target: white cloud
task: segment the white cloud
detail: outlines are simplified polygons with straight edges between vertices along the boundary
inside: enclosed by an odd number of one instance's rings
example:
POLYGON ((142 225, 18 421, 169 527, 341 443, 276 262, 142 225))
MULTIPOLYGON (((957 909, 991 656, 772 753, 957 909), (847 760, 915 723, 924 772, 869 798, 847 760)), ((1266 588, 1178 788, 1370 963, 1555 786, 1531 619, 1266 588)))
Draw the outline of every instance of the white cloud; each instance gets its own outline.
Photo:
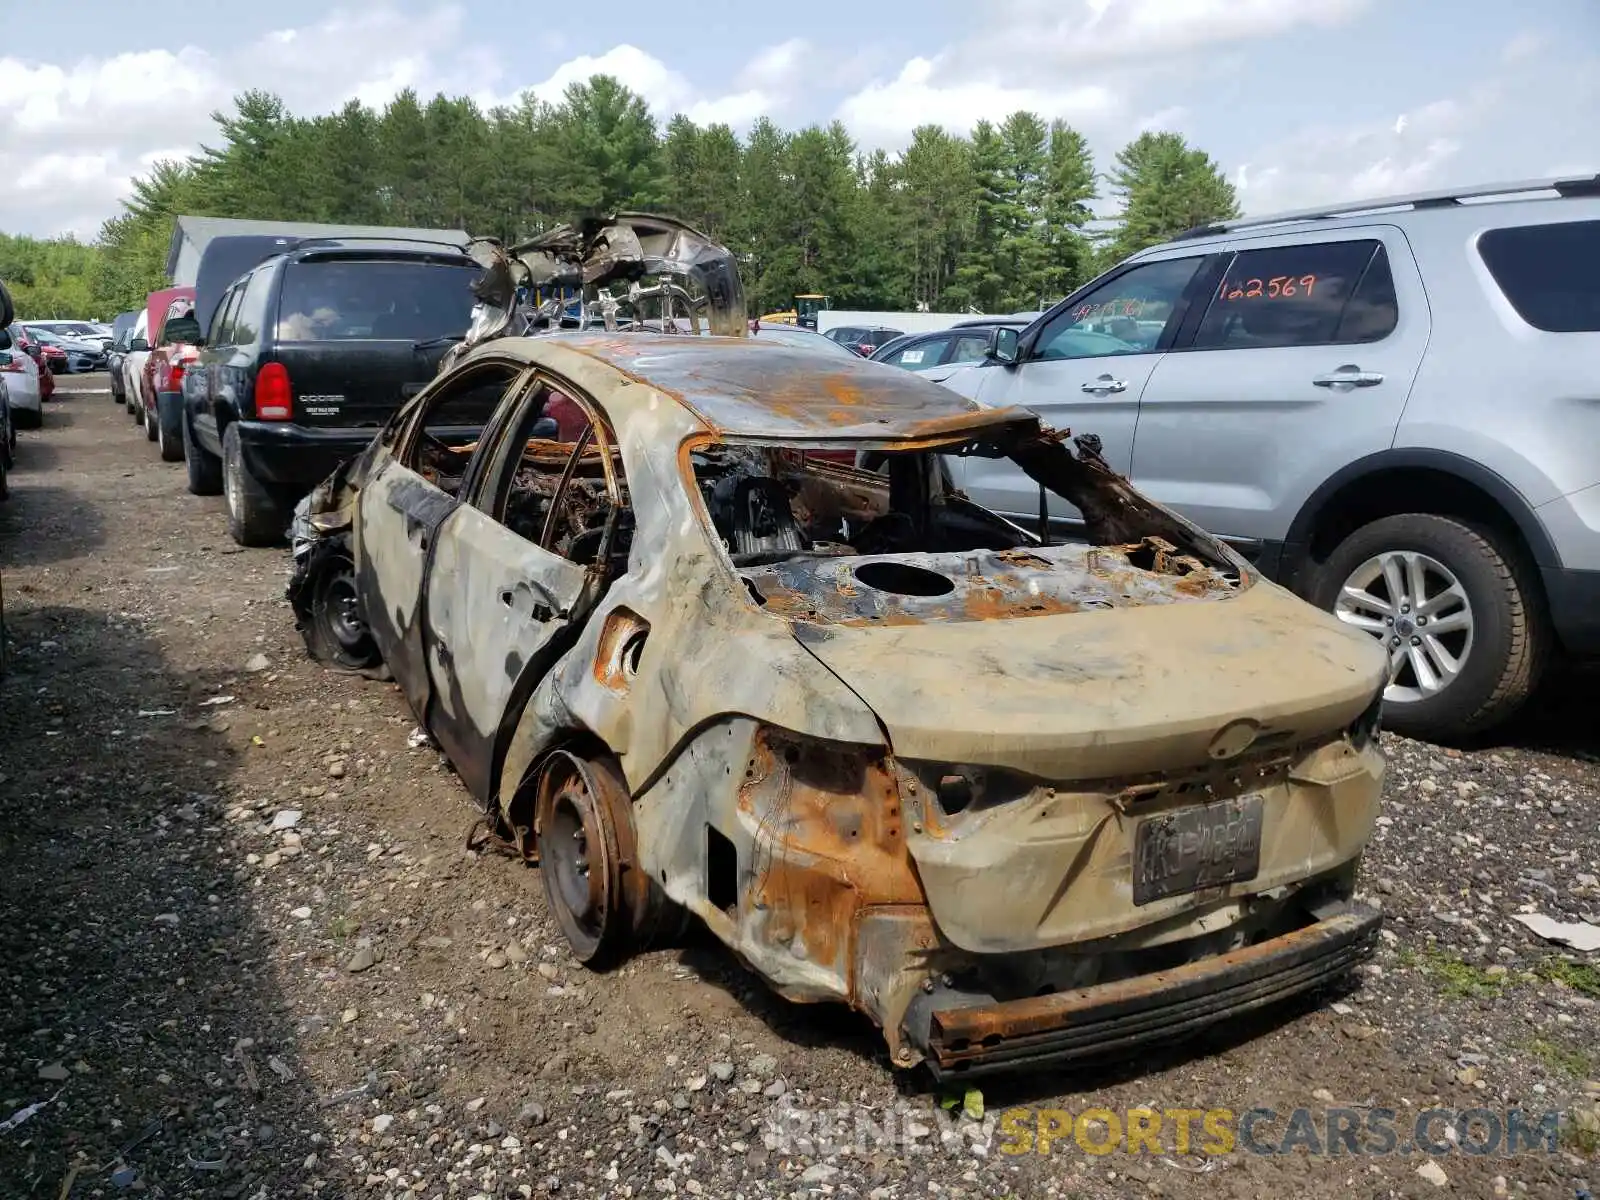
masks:
POLYGON ((550 104, 559 103, 568 87, 576 83, 583 83, 595 75, 610 75, 642 97, 654 112, 667 113, 679 110, 690 98, 692 89, 687 79, 654 56, 630 44, 621 44, 598 56, 580 55, 563 63, 546 79, 528 89, 539 99, 550 104))
POLYGON ((953 71, 985 74, 1008 65, 1011 72, 1050 71, 1083 67, 1102 70, 1113 65, 1146 63, 1159 56, 1181 54, 1228 42, 1266 40, 1303 26, 1329 28, 1348 22, 1367 8, 1370 0, 989 0, 982 28, 994 31, 968 40, 951 59, 953 71))
POLYGON ((1187 107, 1180 105, 1165 107, 1135 122, 1135 129, 1139 132, 1152 132, 1177 131, 1188 114, 1187 107))
POLYGON ((1536 55, 1546 46, 1548 40, 1543 33, 1535 31, 1523 31, 1511 39, 1503 48, 1501 54, 1502 60, 1507 63, 1515 63, 1536 55))
POLYGON ((905 145, 914 127, 931 122, 964 133, 979 119, 997 120, 1021 108, 1077 123, 1094 141, 1112 144, 1147 129, 1173 129, 1189 110, 1179 104, 1148 105, 1176 77, 1204 70, 1208 59, 1196 52, 1229 43, 1267 40, 1299 27, 1330 27, 1350 21, 1369 6, 1366 0, 989 0, 980 25, 937 54, 910 58, 893 78, 873 80, 842 102, 837 112, 862 144, 893 149, 905 145))
POLYGON ((583 83, 596 74, 610 75, 644 99, 653 114, 662 121, 680 113, 702 126, 723 122, 739 130, 747 129, 759 116, 782 113, 803 88, 812 53, 810 44, 802 39, 793 39, 761 50, 732 80, 734 91, 713 95, 695 87, 686 76, 655 56, 631 44, 621 44, 598 55, 581 55, 562 63, 546 79, 525 90, 547 103, 558 104, 570 84, 583 83))
POLYGON ((84 57, 69 65, 31 65, 13 58, 0 58, 0 229, 41 234, 69 231, 90 239, 128 191, 131 177, 163 158, 182 158, 216 136, 210 113, 229 109, 235 93, 255 86, 277 92, 292 113, 332 111, 353 97, 378 106, 409 85, 428 95, 437 90, 458 94, 480 89, 499 74, 498 62, 475 51, 458 49, 464 22, 460 9, 446 4, 417 14, 380 6, 356 11, 334 9, 311 27, 276 30, 227 51, 212 52, 187 44, 174 49, 133 49, 107 57, 84 57))
POLYGON ((1054 88, 1015 87, 998 81, 939 83, 940 59, 913 58, 891 82, 875 82, 843 101, 837 114, 860 144, 867 148, 899 148, 906 144, 914 127, 933 123, 964 134, 980 119, 998 120, 1020 109, 1036 112, 1046 119, 1062 118, 1078 122, 1102 119, 1118 110, 1121 101, 1109 88, 1094 83, 1054 88))
POLYGON ((1594 81, 1600 60, 1580 55, 1556 71, 1524 58, 1454 96, 1416 107, 1391 120, 1386 118, 1345 126, 1317 125, 1251 153, 1233 176, 1245 212, 1259 214, 1349 200, 1386 197, 1433 189, 1562 173, 1585 174, 1600 170, 1600 161, 1589 135, 1600 123, 1600 86, 1594 81), (1542 168, 1552 161, 1574 166, 1572 172, 1547 172, 1542 168))

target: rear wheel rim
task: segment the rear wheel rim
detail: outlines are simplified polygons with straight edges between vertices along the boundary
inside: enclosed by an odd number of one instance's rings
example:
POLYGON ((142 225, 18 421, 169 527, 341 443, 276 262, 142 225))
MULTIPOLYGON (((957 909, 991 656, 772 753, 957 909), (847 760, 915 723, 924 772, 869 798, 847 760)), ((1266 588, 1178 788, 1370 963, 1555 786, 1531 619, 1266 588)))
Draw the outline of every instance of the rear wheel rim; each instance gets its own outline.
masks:
POLYGON ((1384 698, 1388 704, 1411 704, 1434 698, 1459 680, 1475 643, 1475 615, 1469 596, 1456 574, 1440 560, 1416 551, 1381 551, 1355 568, 1341 586, 1333 610, 1341 620, 1374 636, 1384 647, 1389 659, 1389 676, 1384 698))
POLYGON ((611 897, 600 813, 596 800, 579 774, 572 772, 559 785, 551 801, 548 816, 540 835, 540 868, 548 874, 548 893, 556 908, 559 923, 580 958, 594 956, 614 915, 615 898, 611 897))

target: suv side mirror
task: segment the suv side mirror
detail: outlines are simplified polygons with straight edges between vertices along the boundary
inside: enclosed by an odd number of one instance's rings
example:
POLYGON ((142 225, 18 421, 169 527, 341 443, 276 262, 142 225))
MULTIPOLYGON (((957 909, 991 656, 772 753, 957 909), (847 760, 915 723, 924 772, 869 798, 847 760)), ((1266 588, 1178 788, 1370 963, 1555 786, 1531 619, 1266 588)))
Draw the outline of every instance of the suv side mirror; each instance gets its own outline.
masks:
POLYGON ((13 344, 9 331, 4 327, 0 327, 0 350, 9 350, 13 344))
POLYGON ((0 281, 0 332, 15 321, 15 310, 12 298, 4 283, 0 281))
POLYGON ((142 337, 134 337, 129 344, 129 352, 147 352, 150 348, 149 344, 146 338, 142 337))
POLYGON ((990 332, 986 348, 986 358, 1007 365, 1016 364, 1019 356, 1019 335, 1015 329, 1007 327, 995 327, 990 332))

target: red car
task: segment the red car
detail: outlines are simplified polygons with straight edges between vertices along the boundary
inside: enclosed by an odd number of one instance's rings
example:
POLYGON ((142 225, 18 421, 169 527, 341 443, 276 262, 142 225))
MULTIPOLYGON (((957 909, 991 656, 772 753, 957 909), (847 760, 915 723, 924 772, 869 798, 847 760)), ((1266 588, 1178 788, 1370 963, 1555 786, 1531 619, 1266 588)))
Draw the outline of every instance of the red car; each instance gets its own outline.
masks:
POLYGON ((191 285, 164 289, 150 294, 147 301, 147 327, 156 332, 150 340, 151 349, 143 367, 140 386, 143 423, 148 440, 157 441, 163 461, 180 462, 184 457, 181 419, 181 385, 185 369, 198 358, 198 348, 185 342, 171 342, 167 336, 167 326, 173 319, 194 317, 195 288, 191 285))
POLYGON ((49 400, 55 391, 54 373, 66 367, 66 354, 57 347, 49 347, 27 333, 19 323, 8 327, 15 348, 31 356, 40 367, 38 371, 41 400, 49 400), (49 352, 54 351, 53 357, 49 352))

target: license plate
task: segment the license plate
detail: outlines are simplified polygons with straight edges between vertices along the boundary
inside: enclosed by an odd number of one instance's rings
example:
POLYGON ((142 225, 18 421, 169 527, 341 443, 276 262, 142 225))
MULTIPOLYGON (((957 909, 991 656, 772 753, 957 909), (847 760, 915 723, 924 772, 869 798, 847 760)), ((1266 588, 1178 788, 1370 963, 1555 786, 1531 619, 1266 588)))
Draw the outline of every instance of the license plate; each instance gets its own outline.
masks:
POLYGON ((1258 794, 1183 809, 1142 821, 1137 830, 1134 860, 1133 898, 1136 906, 1171 896, 1252 878, 1259 870, 1264 802, 1258 794))

